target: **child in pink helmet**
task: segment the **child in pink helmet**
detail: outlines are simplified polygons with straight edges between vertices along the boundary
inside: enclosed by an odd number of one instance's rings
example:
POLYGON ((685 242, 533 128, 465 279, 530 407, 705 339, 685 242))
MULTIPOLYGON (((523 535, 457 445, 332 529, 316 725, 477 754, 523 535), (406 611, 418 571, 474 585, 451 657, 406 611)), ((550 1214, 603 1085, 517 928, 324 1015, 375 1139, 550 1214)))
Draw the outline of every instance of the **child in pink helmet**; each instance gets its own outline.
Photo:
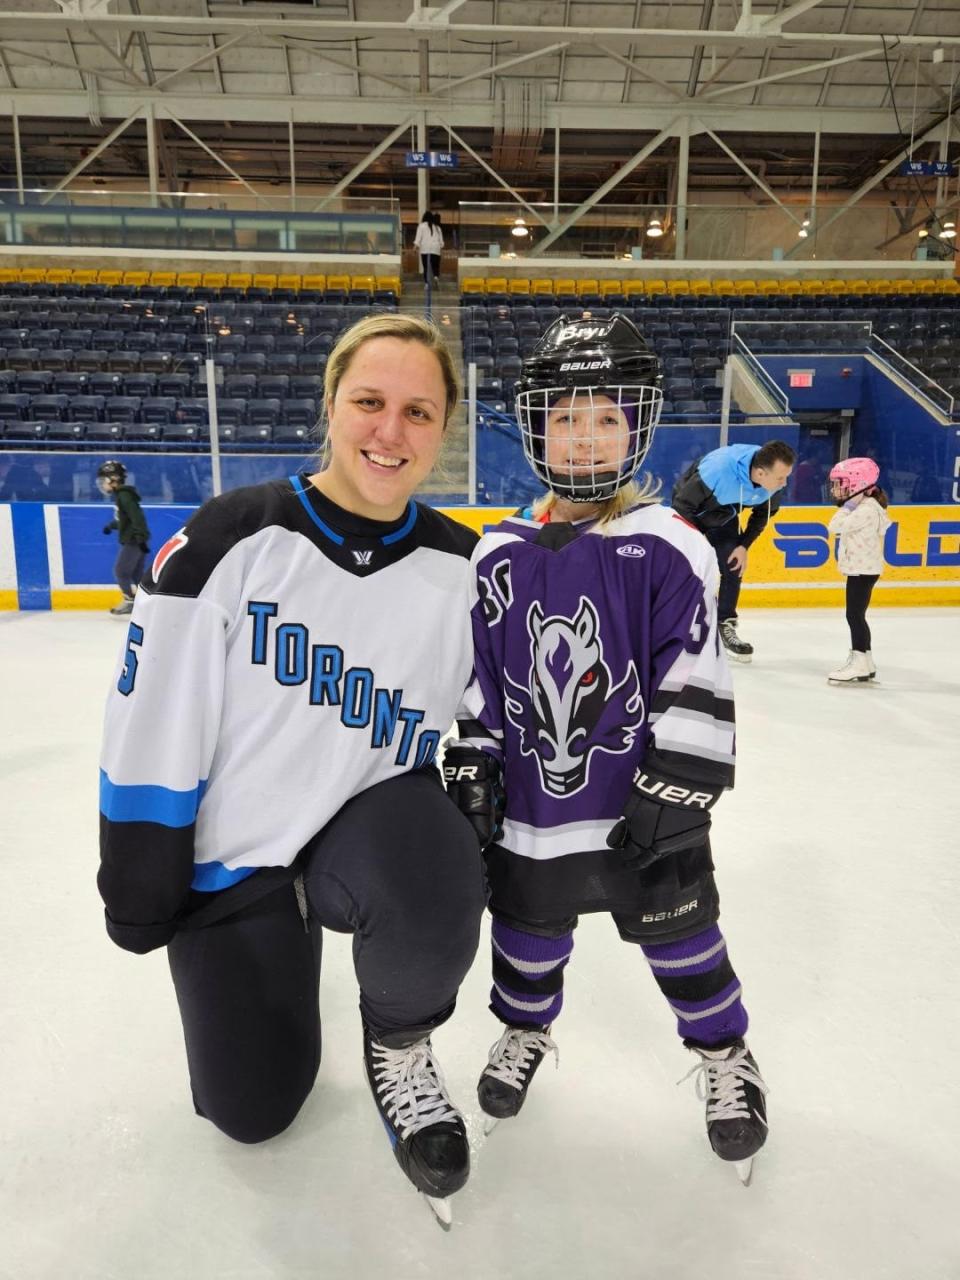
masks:
POLYGON ((845 665, 827 675, 830 683, 849 683, 869 681, 875 677, 876 671, 871 652, 871 633, 865 618, 873 588, 883 568, 883 546, 885 533, 891 522, 886 513, 887 498, 877 483, 880 469, 871 458, 853 457, 839 463, 830 470, 831 495, 840 507, 829 523, 829 533, 839 535, 838 562, 840 570, 846 577, 846 619, 850 629, 851 649, 845 665))

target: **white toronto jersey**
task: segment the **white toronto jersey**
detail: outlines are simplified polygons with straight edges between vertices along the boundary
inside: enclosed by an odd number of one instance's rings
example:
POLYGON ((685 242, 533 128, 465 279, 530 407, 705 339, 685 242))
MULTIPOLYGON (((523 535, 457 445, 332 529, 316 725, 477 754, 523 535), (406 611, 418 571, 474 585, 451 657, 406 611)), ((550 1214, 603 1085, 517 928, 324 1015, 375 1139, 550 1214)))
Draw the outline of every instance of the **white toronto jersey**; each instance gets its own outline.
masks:
MULTIPOLYGON (((325 499, 299 475, 288 480, 233 492, 208 504, 160 550, 137 598, 106 711, 101 777, 102 849, 101 891, 114 920, 131 917, 126 887, 120 893, 127 911, 109 899, 118 860, 137 859, 150 889, 153 849, 171 856, 194 890, 225 889, 257 868, 289 866, 304 845, 356 794, 386 779, 431 763, 469 679, 472 657, 469 554, 476 535, 436 512, 411 502, 402 520, 386 525, 349 515, 325 499)), ((133 906, 134 918, 157 921, 164 913, 144 902, 133 906)))

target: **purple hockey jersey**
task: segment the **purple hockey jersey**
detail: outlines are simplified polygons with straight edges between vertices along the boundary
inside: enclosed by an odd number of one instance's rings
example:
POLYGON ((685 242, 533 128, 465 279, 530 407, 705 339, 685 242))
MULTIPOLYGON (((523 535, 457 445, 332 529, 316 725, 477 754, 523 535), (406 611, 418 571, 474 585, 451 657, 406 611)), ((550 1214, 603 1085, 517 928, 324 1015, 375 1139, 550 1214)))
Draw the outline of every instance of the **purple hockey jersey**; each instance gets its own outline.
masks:
POLYGON ((635 906, 638 881, 605 842, 629 795, 634 771, 650 746, 669 762, 671 776, 696 778, 707 762, 711 777, 733 782, 735 726, 731 679, 718 634, 716 600, 719 575, 715 552, 703 536, 667 507, 647 504, 601 527, 594 522, 542 524, 527 511, 503 522, 483 537, 473 553, 475 673, 458 716, 461 738, 495 755, 503 765, 506 799, 503 837, 487 854, 495 910, 529 921, 551 922, 580 912, 635 906))

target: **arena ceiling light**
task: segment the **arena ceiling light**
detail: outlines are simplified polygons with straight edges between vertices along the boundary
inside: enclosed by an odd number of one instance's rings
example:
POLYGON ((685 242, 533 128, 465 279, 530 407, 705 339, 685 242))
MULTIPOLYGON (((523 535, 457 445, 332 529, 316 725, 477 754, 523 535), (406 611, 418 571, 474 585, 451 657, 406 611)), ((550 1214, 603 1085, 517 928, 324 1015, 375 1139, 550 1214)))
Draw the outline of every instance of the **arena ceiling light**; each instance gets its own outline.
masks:
POLYGON ((953 239, 956 235, 956 228, 954 220, 948 219, 943 222, 942 229, 939 236, 942 240, 953 239))
POLYGON ((514 224, 511 228, 511 235, 518 238, 522 238, 529 235, 529 229, 521 215, 515 219, 514 224))
POLYGON ((651 238, 656 238, 660 237, 664 234, 661 219, 658 217, 652 217, 646 229, 645 234, 651 238))

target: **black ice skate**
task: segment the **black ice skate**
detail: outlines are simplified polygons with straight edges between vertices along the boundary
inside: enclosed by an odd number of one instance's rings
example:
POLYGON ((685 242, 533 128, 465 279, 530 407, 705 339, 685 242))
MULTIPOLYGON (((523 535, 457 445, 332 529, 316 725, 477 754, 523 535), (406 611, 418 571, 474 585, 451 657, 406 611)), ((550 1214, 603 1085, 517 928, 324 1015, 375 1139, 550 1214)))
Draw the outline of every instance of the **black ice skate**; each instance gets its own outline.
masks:
POLYGON ((753 1158, 765 1143, 768 1131, 765 1098, 768 1091, 753 1057, 741 1039, 721 1048, 706 1048, 686 1039, 684 1045, 700 1055, 701 1061, 683 1079, 695 1074, 698 1097, 706 1102, 706 1119, 708 1135, 712 1148, 721 1159, 735 1163, 740 1181, 747 1187, 751 1178, 753 1158))
POLYGON ((428 1038, 404 1048, 394 1049, 381 1044, 364 1032, 364 1062, 368 1081, 400 1167, 416 1188, 424 1194, 441 1224, 448 1228, 452 1219, 446 1198, 461 1189, 468 1179, 470 1166, 468 1141, 463 1117, 451 1103, 428 1038))
POLYGON ((490 1133, 498 1120, 516 1116, 523 1105, 529 1085, 545 1055, 552 1052, 559 1065, 559 1050, 549 1035, 549 1027, 534 1031, 507 1027, 500 1039, 490 1050, 488 1064, 482 1073, 478 1083, 478 1099, 483 1110, 491 1119, 485 1126, 485 1133, 490 1133))
POLYGON ((719 623, 721 639, 725 649, 733 660, 744 663, 750 663, 754 651, 752 645, 740 639, 737 632, 737 619, 727 619, 719 623))

